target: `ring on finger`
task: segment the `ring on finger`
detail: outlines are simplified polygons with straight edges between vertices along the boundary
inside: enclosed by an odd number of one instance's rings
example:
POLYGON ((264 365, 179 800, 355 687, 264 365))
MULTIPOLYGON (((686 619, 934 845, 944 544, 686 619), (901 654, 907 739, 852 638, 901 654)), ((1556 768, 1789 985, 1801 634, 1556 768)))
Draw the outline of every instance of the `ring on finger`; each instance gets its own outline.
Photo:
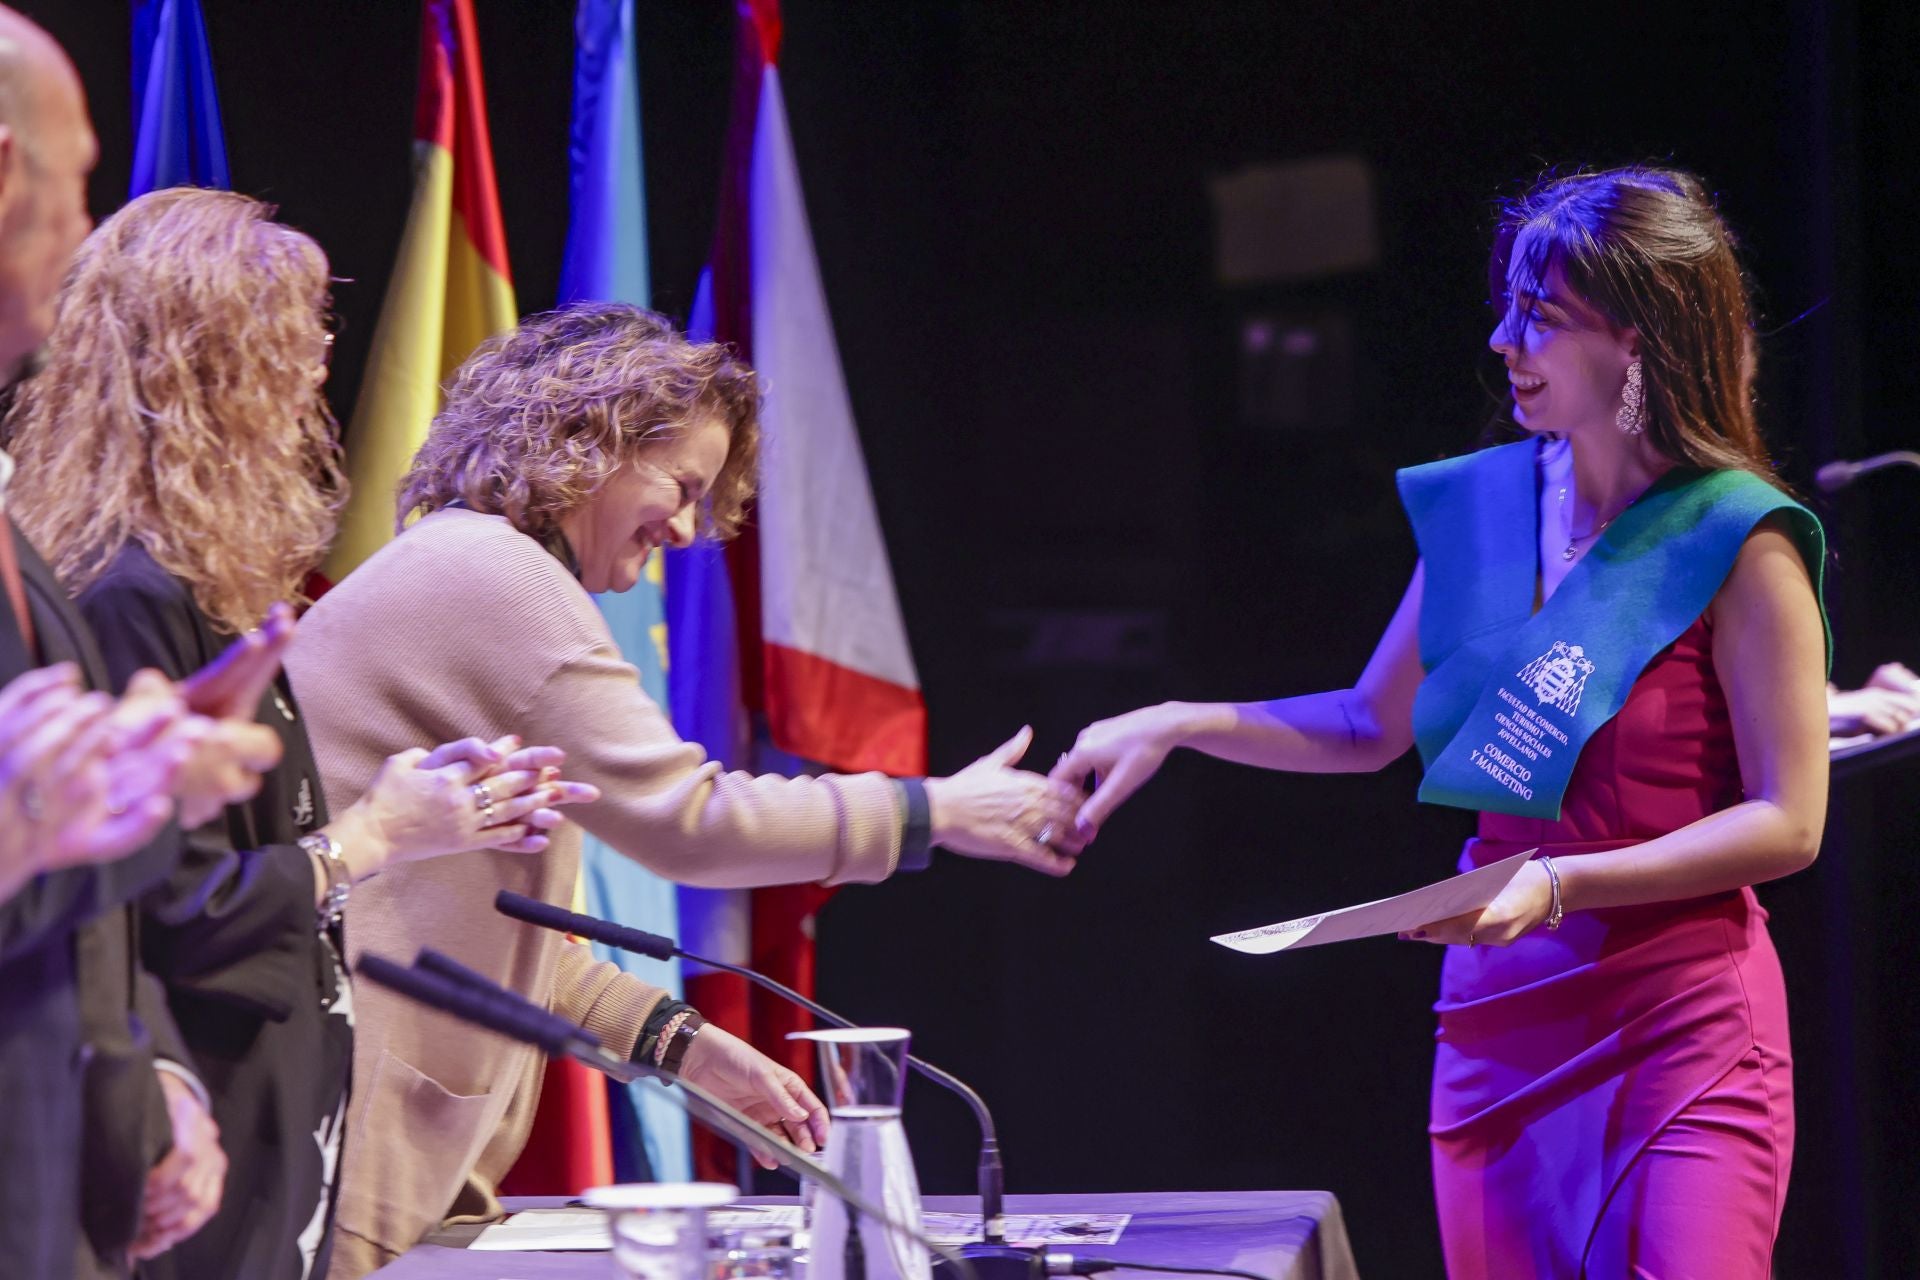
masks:
POLYGON ((1037 843, 1044 846, 1051 846, 1056 834, 1056 827, 1050 820, 1042 826, 1035 837, 1037 843))
POLYGON ((488 786, 484 783, 478 783, 471 786, 476 805, 482 816, 484 821, 491 825, 495 809, 495 803, 488 786))
POLYGON ((31 783, 25 783, 20 790, 20 809, 27 821, 37 823, 45 817, 44 801, 38 787, 31 783))
POLYGON ((1476 931, 1470 930, 1467 942, 1469 946, 1473 946, 1477 945, 1476 938, 1476 931))

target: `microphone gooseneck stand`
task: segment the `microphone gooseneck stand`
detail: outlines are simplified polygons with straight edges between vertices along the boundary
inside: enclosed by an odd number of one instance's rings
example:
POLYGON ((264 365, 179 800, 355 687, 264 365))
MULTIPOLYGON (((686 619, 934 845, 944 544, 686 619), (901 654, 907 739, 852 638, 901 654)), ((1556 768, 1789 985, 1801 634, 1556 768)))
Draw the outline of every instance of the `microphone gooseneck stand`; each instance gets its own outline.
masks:
MULTIPOLYGON (((685 951, 671 938, 571 911, 503 889, 495 896, 496 911, 523 922, 570 934, 657 960, 682 959, 741 977, 809 1011, 822 1022, 839 1028, 853 1028, 859 1024, 753 969, 711 959, 685 951)), ((982 1097, 966 1083, 938 1067, 910 1054, 906 1062, 920 1076, 960 1097, 972 1111, 981 1133, 976 1182, 981 1203, 982 1241, 962 1246, 962 1253, 980 1266, 981 1280, 1020 1280, 1039 1274, 1040 1252, 1004 1243, 1004 1170, 994 1121, 982 1097)))
MULTIPOLYGON (((645 1078, 663 1086, 678 1085, 680 1094, 666 1093, 694 1119, 752 1153, 767 1155, 795 1176, 813 1182, 847 1205, 851 1221, 862 1214, 899 1236, 916 1242, 972 1280, 981 1280, 964 1257, 893 1218, 823 1166, 713 1094, 685 1080, 608 1052, 594 1035, 434 950, 424 948, 412 968, 372 953, 363 954, 355 966, 355 972, 417 1002, 540 1049, 551 1057, 568 1056, 625 1083, 645 1078)), ((864 1254, 859 1271, 850 1271, 845 1280, 863 1280, 864 1254)))
POLYGON ((1851 484, 1863 475, 1889 468, 1901 466, 1920 468, 1920 452, 1909 450, 1894 450, 1859 460, 1837 460, 1823 466, 1816 472, 1815 483, 1822 492, 1833 493, 1851 484))
POLYGON ((750 1153, 765 1153, 797 1177, 810 1180, 845 1203, 849 1216, 849 1246, 843 1260, 848 1280, 859 1280, 866 1267, 857 1216, 865 1213, 890 1232, 920 1244, 935 1255, 935 1268, 951 1280, 984 1280, 1000 1277, 1042 1280, 1046 1277, 1133 1270, 1233 1277, 1237 1280, 1271 1280, 1259 1274, 1242 1270, 1091 1257, 1004 1245, 968 1244, 957 1252, 889 1216, 807 1155, 704 1089, 652 1067, 609 1054, 592 1034, 435 951, 423 948, 413 969, 372 954, 363 955, 355 971, 408 997, 482 1027, 543 1049, 551 1056, 565 1054, 623 1082, 645 1077, 668 1091, 664 1094, 694 1119, 750 1153))

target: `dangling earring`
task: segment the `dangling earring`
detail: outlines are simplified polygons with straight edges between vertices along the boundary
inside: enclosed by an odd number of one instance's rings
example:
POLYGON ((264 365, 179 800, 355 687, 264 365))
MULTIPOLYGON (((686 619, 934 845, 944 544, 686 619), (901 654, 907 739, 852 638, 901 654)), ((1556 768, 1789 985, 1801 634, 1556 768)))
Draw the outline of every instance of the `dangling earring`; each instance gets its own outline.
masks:
POLYGON ((1630 436, 1637 436, 1643 433, 1645 426, 1645 394, 1644 379, 1641 360, 1635 359, 1628 365, 1622 392, 1622 404, 1616 415, 1616 425, 1624 433, 1630 436))

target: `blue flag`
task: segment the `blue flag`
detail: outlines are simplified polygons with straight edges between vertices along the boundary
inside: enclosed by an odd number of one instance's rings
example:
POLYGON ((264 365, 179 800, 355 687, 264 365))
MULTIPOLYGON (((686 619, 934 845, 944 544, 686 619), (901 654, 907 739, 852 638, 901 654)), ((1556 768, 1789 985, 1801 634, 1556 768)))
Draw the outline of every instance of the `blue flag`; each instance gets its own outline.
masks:
MULTIPOLYGON (((570 223, 558 301, 600 300, 648 305, 649 285, 633 0, 581 0, 577 18, 576 68, 570 156, 570 223)), ((648 1167, 658 1180, 681 1181, 691 1178, 691 1152, 686 1118, 655 1085, 609 1083, 616 1173, 625 1182, 639 1171, 635 1144, 643 1144, 648 1167)), ((583 869, 589 912, 674 938, 679 934, 676 887, 588 834, 583 848, 583 869)), ((659 705, 668 706, 662 562, 657 553, 633 591, 597 597, 622 656, 638 669, 643 688, 659 705)), ((678 996, 682 990, 679 966, 612 951, 596 944, 595 954, 678 996)))
POLYGON ((231 185, 207 36, 198 0, 137 0, 134 6, 133 93, 135 148, 129 199, 160 188, 184 185, 228 189, 231 185))
MULTIPOLYGON (((701 743, 708 755, 730 770, 749 765, 740 680, 735 608, 724 547, 705 541, 685 549, 668 549, 666 559, 670 699, 675 728, 684 740, 701 743)), ((747 890, 682 887, 678 890, 682 947, 694 954, 746 963, 747 890)), ((689 337, 702 342, 713 340, 712 275, 709 270, 700 277, 686 330, 689 337)))

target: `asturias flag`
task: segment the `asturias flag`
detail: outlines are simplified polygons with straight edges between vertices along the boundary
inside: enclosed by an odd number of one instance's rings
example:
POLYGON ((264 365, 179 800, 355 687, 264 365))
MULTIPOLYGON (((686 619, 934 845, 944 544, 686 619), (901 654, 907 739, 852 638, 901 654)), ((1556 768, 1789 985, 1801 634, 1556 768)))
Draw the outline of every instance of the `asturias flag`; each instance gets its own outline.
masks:
MULTIPOLYGON (((580 0, 577 22, 577 49, 572 132, 570 225, 563 264, 560 303, 592 299, 647 305, 650 298, 633 0, 580 0)), ((644 1170, 660 1181, 684 1181, 692 1177, 688 1122, 679 1107, 654 1084, 608 1082, 617 1177, 632 1181, 644 1170)), ((588 833, 582 852, 588 913, 674 938, 680 933, 675 886, 588 833)), ((668 704, 662 558, 656 551, 639 583, 629 592, 596 597, 615 639, 649 697, 665 708, 668 704)), ((595 955, 679 996, 682 981, 678 962, 654 961, 594 944, 595 955)))

